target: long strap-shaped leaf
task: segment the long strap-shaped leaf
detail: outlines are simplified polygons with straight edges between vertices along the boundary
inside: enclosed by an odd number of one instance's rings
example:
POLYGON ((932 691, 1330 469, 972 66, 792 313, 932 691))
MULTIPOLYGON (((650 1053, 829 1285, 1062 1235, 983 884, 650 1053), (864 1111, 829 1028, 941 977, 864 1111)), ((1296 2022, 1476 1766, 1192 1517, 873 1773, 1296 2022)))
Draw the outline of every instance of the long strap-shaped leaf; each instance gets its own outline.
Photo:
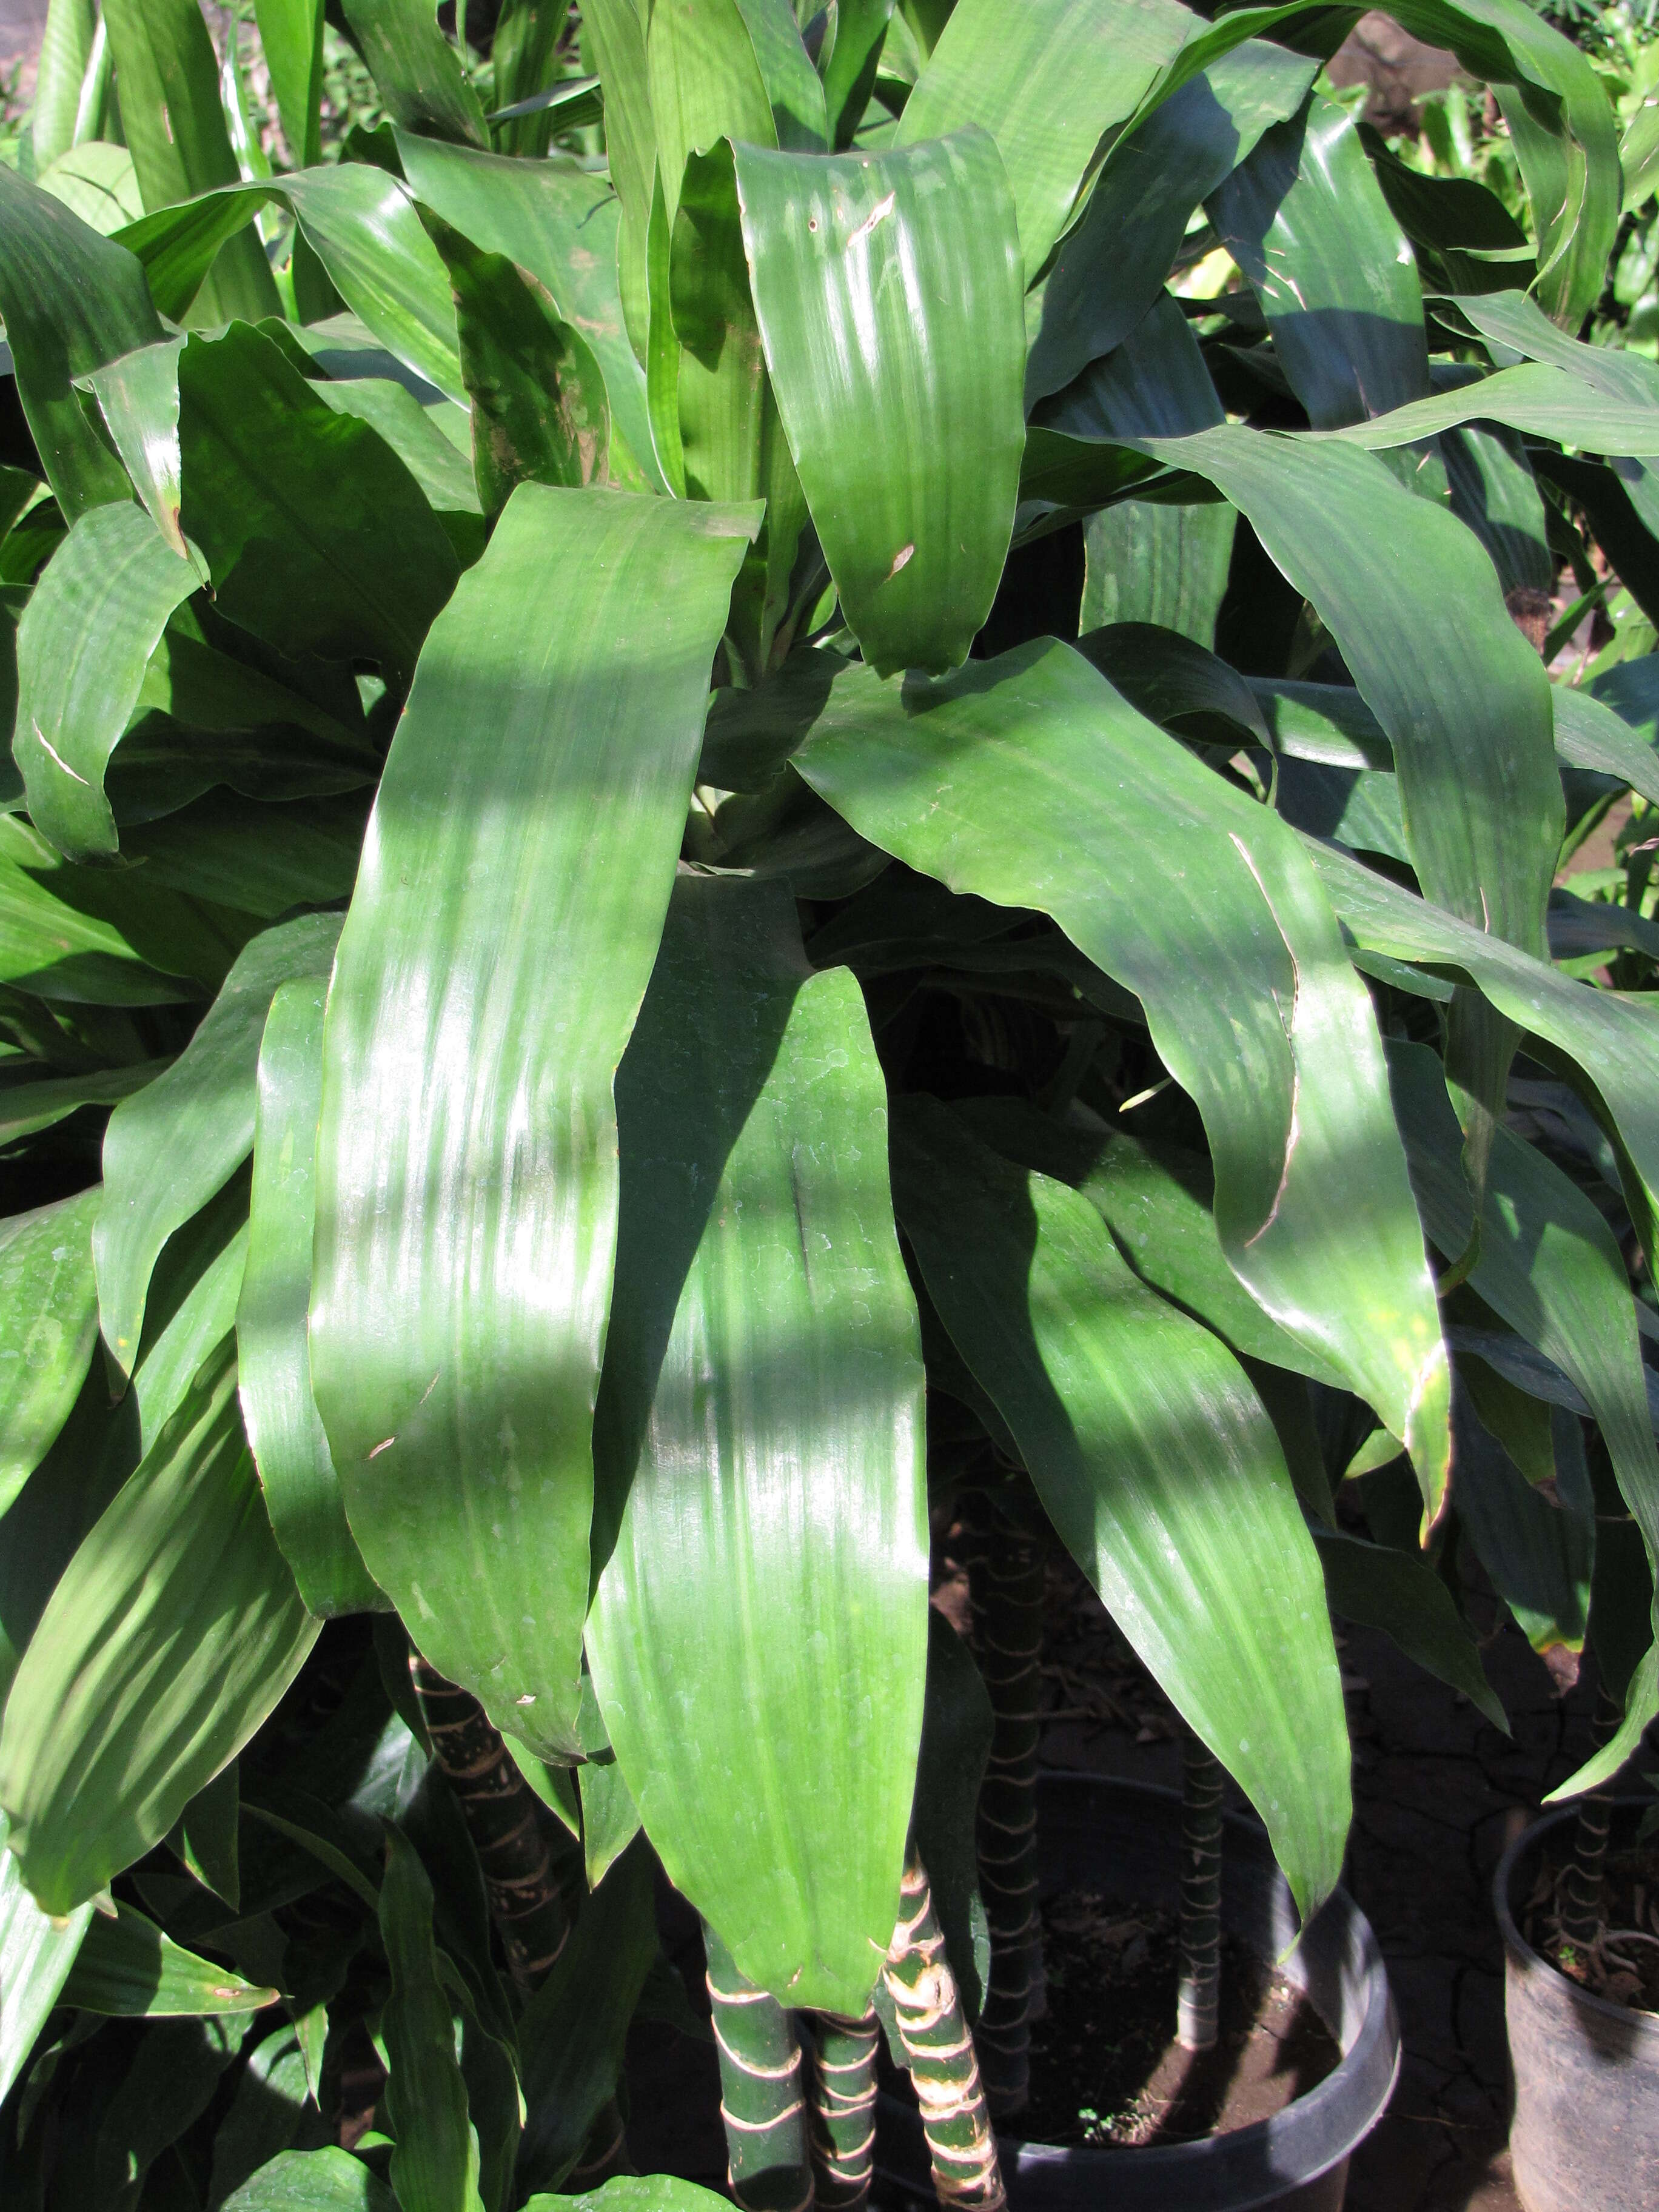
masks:
POLYGON ((1082 182, 1105 134, 1132 114, 1163 67, 1173 58, 1194 27, 1189 11, 1169 0, 1031 0, 1012 13, 1000 0, 959 0, 900 118, 896 143, 910 145, 971 124, 987 130, 998 143, 1014 198, 1026 281, 1036 278, 1069 219, 1082 182))
POLYGON ((587 1601, 592 1413, 610 1295, 617 1178, 611 1085, 656 954, 697 757, 710 663, 756 512, 525 484, 510 499, 487 551, 433 628, 382 780, 330 996, 318 1176, 312 1351, 314 1387, 353 1528, 368 1566, 436 1666, 478 1697, 498 1727, 547 1753, 574 1749, 580 1634, 587 1601))
POLYGON ((1421 1238, 1387 1097, 1385 1066, 1368 1000, 1349 973, 1329 909, 1275 816, 1251 803, 1133 711, 1079 654, 1050 640, 980 663, 940 684, 882 684, 865 669, 843 677, 795 766, 861 834, 922 872, 1011 907, 1042 906, 1088 957, 1140 995, 1163 1061, 1198 1103, 1216 1163, 1216 1222, 1230 1265, 1275 1321, 1334 1362, 1411 1449, 1427 1500, 1437 1504, 1447 1459, 1447 1369, 1421 1238))
POLYGON ((49 1917, 29 1894, 15 1857, 5 1847, 9 1826, 0 1814, 0 2094, 9 2094, 64 1985, 94 1911, 88 1902, 65 1916, 49 1917))
POLYGON ((653 1845, 750 1980, 792 2003, 861 2014, 897 1897, 922 1711, 927 1585, 920 1340, 891 1219, 884 1091, 860 995, 845 970, 808 976, 784 890, 686 879, 678 885, 655 977, 617 1085, 624 1181, 617 1289, 595 1443, 604 1482, 595 1523, 617 1531, 589 1620, 589 1662, 621 1765, 653 1845))
POLYGON ((0 1222, 0 1514, 4 1512, 61 1430, 81 1389, 97 1335, 97 1297, 91 1263, 90 1233, 101 1194, 96 1188, 0 1222))
POLYGON ((93 1238, 105 1340, 118 1367, 130 1372, 138 1346, 151 1272, 167 1237, 200 1209, 247 1156, 254 1137, 256 1067, 265 1017, 276 986, 292 976, 326 973, 339 930, 337 915, 303 915, 259 935, 240 956, 183 1056, 154 1082, 118 1107, 111 1117, 104 1143, 104 1197, 93 1238))
POLYGON ((398 125, 483 146, 489 141, 479 95, 466 77, 461 56, 444 35, 427 0, 344 0, 345 12, 389 112, 398 125))
POLYGON ((274 1531, 310 1612, 320 1617, 383 1607, 386 1600, 368 1574, 347 1523, 340 1487, 313 1395, 307 1328, 315 1212, 315 1154, 322 1084, 322 1039, 326 980, 321 975, 283 982, 272 998, 259 1048, 253 1170, 246 1262, 235 1317, 240 1403, 274 1531))
POLYGON ((1232 1771, 1261 1813, 1304 1915, 1315 1910, 1338 1879, 1351 1811, 1346 1728, 1318 1567, 1273 1428, 1237 1363, 1220 1341, 1137 1281, 1085 1198, 1002 1160, 973 1140, 945 1109, 927 1103, 905 1108, 895 1153, 897 1205, 931 1297, 960 1353, 1011 1429, 1051 1520, 1129 1640, 1188 1721, 1232 1771))
POLYGON ((12 1821, 10 1843, 33 1895, 52 1913, 69 1913, 164 1837, 187 1802, 240 1749, 274 1708, 318 1634, 273 1540, 243 1434, 228 1346, 203 1373, 142 1464, 86 1537, 48 1602, 13 1683, 0 1735, 0 1802, 12 1821))
POLYGON ((939 674, 960 663, 988 612, 1010 543, 1024 432, 1022 395, 1024 351, 1019 242, 1012 200, 994 142, 975 127, 887 154, 822 157, 735 149, 744 242, 772 387, 846 620, 879 672, 912 665, 939 674))

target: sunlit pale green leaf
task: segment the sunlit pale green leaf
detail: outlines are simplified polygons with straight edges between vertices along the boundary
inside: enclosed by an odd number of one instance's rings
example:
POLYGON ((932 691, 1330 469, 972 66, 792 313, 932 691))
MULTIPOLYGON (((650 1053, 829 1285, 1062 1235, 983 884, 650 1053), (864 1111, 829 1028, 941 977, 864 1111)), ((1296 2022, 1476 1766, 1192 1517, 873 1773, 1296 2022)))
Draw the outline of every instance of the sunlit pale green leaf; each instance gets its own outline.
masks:
POLYGON ((31 2051, 72 1966, 94 1909, 88 1902, 57 1918, 47 1915, 27 1892, 16 1858, 3 1845, 9 1826, 0 1814, 0 2093, 9 2094, 31 2051))
POLYGON ((62 2001, 94 2013, 113 2016, 158 2016, 252 2011, 276 2001, 276 1990, 252 1984, 235 1973, 173 1942, 150 1918, 131 1905, 118 1904, 114 1919, 98 1914, 87 1930, 64 1991, 62 2001))
POLYGON ((91 1271, 90 1231, 101 1196, 96 1188, 0 1221, 0 1512, 3 1512, 58 1435, 80 1390, 97 1334, 95 1284, 91 1271))

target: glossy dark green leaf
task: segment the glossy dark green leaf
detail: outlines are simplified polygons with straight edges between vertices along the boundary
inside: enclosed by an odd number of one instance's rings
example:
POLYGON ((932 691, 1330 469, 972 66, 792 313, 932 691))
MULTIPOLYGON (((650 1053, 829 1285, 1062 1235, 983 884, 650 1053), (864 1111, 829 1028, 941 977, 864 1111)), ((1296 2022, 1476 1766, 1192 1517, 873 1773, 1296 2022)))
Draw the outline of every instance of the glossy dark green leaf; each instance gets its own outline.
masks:
POLYGON ((595 1423, 596 1553, 604 1563, 588 1626, 588 1657, 609 1734, 646 1829, 674 1881, 724 1939, 746 1978, 782 1998, 861 2014, 896 1907, 922 1709, 927 1587, 921 1352, 914 1308, 893 1228, 885 1158, 885 1094, 859 988, 846 971, 807 972, 783 889, 686 878, 678 884, 652 984, 617 1084, 623 1200, 605 1380, 595 1423))
POLYGON ((571 1748, 592 1496, 590 1425, 609 1297, 617 1188, 611 1087, 653 961, 690 797, 710 663, 754 514, 609 492, 520 486, 483 556, 433 629, 386 765, 330 994, 311 1335, 315 1389, 354 1530, 368 1565, 435 1665, 479 1697, 500 1727, 550 1755, 571 1748), (455 806, 458 732, 465 732, 465 808, 455 806))
MULTIPOLYGON (((1480 1246, 1469 1280, 1488 1306, 1568 1375, 1594 1411, 1626 1504, 1643 1530, 1651 1557, 1659 1557, 1659 1455, 1649 1415, 1634 1305, 1618 1243, 1593 1202, 1541 1153, 1500 1128, 1493 1144, 1481 1216, 1480 1246)), ((1456 1257, 1468 1246, 1474 1210, 1459 1164, 1461 1142, 1438 1064, 1425 1048, 1395 1044, 1389 1050, 1397 1112, 1427 1233, 1446 1257, 1456 1257)))
POLYGON ((1610 690, 1602 698, 1561 685, 1553 693, 1558 757, 1572 765, 1617 777, 1652 804, 1659 805, 1659 758, 1651 742, 1604 702, 1618 696, 1610 690))
POLYGON ((1415 265, 1345 108, 1315 93, 1299 117, 1273 127, 1206 204, 1216 232, 1249 280, 1267 317, 1277 360, 1316 428, 1330 429, 1426 396, 1430 384, 1421 296, 1415 265))
POLYGON ((355 877, 368 809, 366 795, 293 800, 279 805, 250 801, 228 791, 215 791, 159 820, 123 831, 124 853, 143 873, 139 879, 147 887, 172 890, 266 921, 303 904, 325 904, 348 896, 355 877))
POLYGON ((592 349, 604 374, 612 420, 636 463, 650 475, 654 469, 642 371, 630 347, 617 274, 619 204, 594 176, 562 155, 529 164, 404 136, 398 142, 410 188, 418 200, 486 252, 502 255, 526 270, 552 298, 558 313, 592 349))
POLYGON ((63 1914, 84 1901, 164 1836, 191 1797, 241 1748, 279 1700, 317 1635, 273 1540, 241 1429, 233 1362, 224 1357, 204 1370, 177 1414, 82 1543, 46 1605, 13 1684, 0 1731, 0 1799, 12 1822, 11 1842, 31 1890, 48 1911, 63 1914))
POLYGON ((894 1176, 898 1209, 931 1297, 958 1351, 1009 1426, 1050 1519, 1130 1642, 1187 1719, 1237 1778, 1261 1813, 1304 1915, 1311 1913, 1337 1881, 1351 1813, 1346 1731, 1317 1566, 1275 1433, 1243 1371, 1219 1340, 1149 1291, 1128 1269, 1093 1207, 1062 1185, 1000 1160, 933 1102, 908 1103, 896 1123, 894 1176))
POLYGON ((846 151, 865 116, 893 10, 893 0, 839 0, 833 48, 828 64, 822 64, 830 149, 846 151))
POLYGON ((657 156, 669 223, 674 222, 686 161, 693 152, 706 152, 721 137, 761 148, 819 151, 827 144, 828 131, 823 88, 805 52, 788 0, 662 0, 649 9, 646 29, 647 69, 657 156))
POLYGON ((494 519, 518 483, 572 486, 609 480, 610 414, 602 371, 584 338, 557 315, 546 289, 503 255, 483 252, 453 229, 446 232, 441 243, 456 298, 463 370, 472 398, 471 437, 474 475, 485 514, 494 519))
POLYGON ((407 680, 428 626, 453 589, 458 566, 448 538, 402 462, 368 425, 328 407, 268 337, 234 325, 218 339, 191 338, 180 358, 180 431, 185 484, 184 526, 207 556, 219 611, 287 653, 307 651, 333 658, 379 659, 395 678, 407 680))
POLYGON ((483 147, 489 143, 482 104, 466 77, 459 52, 440 29, 431 0, 343 0, 344 11, 389 114, 401 128, 483 147))
POLYGON ((157 936, 148 936, 131 911, 131 898, 117 896, 100 914, 96 885, 88 886, 79 879, 87 872, 70 871, 46 841, 15 815, 0 820, 0 978, 47 1000, 115 1006, 155 1006, 202 996, 201 985, 185 980, 178 970, 192 963, 171 943, 164 922, 157 936), (166 973, 143 957, 147 952, 166 964, 166 973), (118 919, 106 918, 112 905, 118 919))
POLYGON ((225 2201, 224 2212, 398 2212, 397 2199, 368 2165, 341 2149, 326 2148, 309 2152, 284 2152, 259 2170, 225 2201))
POLYGON ((149 515, 135 505, 110 503, 82 515, 48 563, 24 611, 18 630, 19 706, 14 750, 33 823, 72 858, 109 856, 118 849, 118 832, 103 787, 106 766, 131 720, 148 664, 173 613, 202 581, 193 567, 168 544, 149 515))
POLYGON ((1596 1530, 1595 1506, 1577 1417, 1565 1411, 1559 1415, 1563 1449, 1555 1459, 1553 1496, 1546 1497, 1532 1486, 1460 1390, 1454 1396, 1454 1480, 1461 1533, 1472 1544, 1494 1588, 1536 1652, 1545 1656, 1556 1649, 1576 1654, 1583 1649, 1589 1614, 1596 1530))
POLYGON ((1438 443, 1455 514, 1475 532, 1487 550, 1506 594, 1516 589, 1550 592, 1553 583, 1554 557, 1548 545, 1544 500, 1517 437, 1489 427, 1468 426, 1443 434, 1438 443))
POLYGON ((239 1905, 240 1888, 239 1842, 240 1798, 238 1764, 233 1760, 188 1802, 167 1841, 196 1879, 234 1909, 239 1905))
POLYGON ((899 118, 895 143, 908 146, 975 124, 995 139, 1014 198, 1026 280, 1035 279, 1073 215, 1080 185, 1092 168, 1103 137, 1128 118, 1194 27, 1189 11, 1168 0, 1036 0, 1012 12, 997 0, 958 0, 899 118))
MULTIPOLYGON (((518 2159, 516 2182, 518 2189, 558 2188, 569 2174, 603 2106, 617 2090, 628 2025, 658 1948, 648 1853, 640 1845, 626 1852, 584 1905, 558 1963, 520 2017, 519 2031, 527 2118, 518 2159)), ((562 2206, 572 2200, 562 2197, 550 2200, 562 2206)))
POLYGON ((0 1220, 0 1514, 9 1505, 60 1431, 78 1395, 97 1337, 97 1298, 91 1264, 91 1229, 101 1197, 96 1185, 91 1189, 0 1220))
POLYGON ((1341 1370, 1412 1448, 1427 1499, 1437 1503, 1447 1455, 1447 1371, 1418 1224, 1389 1104, 1381 1050, 1369 1004, 1350 970, 1330 911, 1283 825, 1133 712, 1077 653, 1050 641, 977 664, 942 684, 882 684, 862 669, 843 678, 795 766, 870 841, 959 890, 1051 913, 1079 950, 1141 997, 1161 1059, 1199 1105, 1216 1164, 1216 1222, 1229 1265, 1274 1321, 1341 1370))
POLYGON ((1210 647, 1214 645, 1216 620, 1226 589, 1237 518, 1236 511, 1222 501, 1176 506, 1127 499, 1090 517, 1085 526, 1085 581, 1079 619, 1085 631, 1106 624, 1158 624, 1210 647))
POLYGON ((774 392, 845 619, 878 672, 915 665, 937 673, 959 664, 989 611, 1011 536, 1021 444, 1024 349, 1018 236, 1000 158, 985 134, 972 129, 889 153, 818 158, 738 147, 736 160, 746 253, 774 392))
POLYGON ((58 1998, 94 1911, 89 1902, 57 1918, 44 1912, 25 1887, 16 1858, 3 1846, 9 1827, 0 1814, 0 2094, 9 2094, 58 1998))
POLYGON ((243 2013, 163 2019, 126 2043, 131 2062, 114 2069, 113 2093, 94 2106, 87 2141, 70 2148, 70 2172, 86 2180, 90 2199, 125 2212, 139 2198, 157 2164, 204 2114, 249 2031, 252 2015, 243 2013))
POLYGON ((1470 1699, 1495 1727, 1510 1733, 1503 1706, 1487 1680, 1475 1639, 1462 1619, 1449 1591, 1431 1565, 1401 1552, 1332 1531, 1316 1528, 1313 1533, 1332 1612, 1344 1619, 1381 1630, 1412 1660, 1470 1699))
POLYGON ((0 308, 15 368, 18 396, 49 481, 67 520, 100 503, 129 499, 131 489, 124 471, 88 422, 72 382, 120 356, 161 339, 164 334, 138 263, 121 247, 99 236, 56 198, 27 183, 5 164, 0 164, 0 308))
POLYGON ((241 956, 180 1060, 112 1113, 104 1144, 104 1199, 93 1237, 105 1341, 118 1366, 129 1372, 140 1337, 151 1272, 167 1237, 198 1212, 248 1155, 254 1136, 256 1067, 266 1014, 277 984, 294 977, 326 974, 341 925, 338 915, 301 916, 260 934, 241 956))
POLYGON ((1215 718, 1222 718, 1241 734, 1267 746, 1271 739, 1260 706, 1248 682, 1214 653, 1175 629, 1141 621, 1127 621, 1089 631, 1078 641, 1078 649, 1144 716, 1164 727, 1178 727, 1203 717, 1191 734, 1213 732, 1215 718))
POLYGON ((433 1938, 433 1892, 416 1852, 395 1826, 386 1830, 386 1872, 380 1894, 380 1925, 392 1986, 380 2021, 389 2069, 386 2094, 396 2138, 390 2170, 402 2212, 481 2212, 478 2139, 469 2120, 467 2092, 456 2052, 450 1998, 441 1981, 433 1938))
POLYGON ((276 1537, 310 1612, 320 1617, 380 1607, 386 1601, 368 1574, 348 1524, 341 1490, 313 1395, 307 1328, 315 1208, 315 1156, 322 1088, 322 1042, 325 979, 319 975, 279 984, 271 1000, 260 1044, 247 1261, 236 1314, 240 1393, 245 1422, 276 1537))
MULTIPOLYGON (((198 0, 110 0, 103 10, 117 76, 123 133, 131 149, 146 210, 154 210, 240 180, 220 99, 217 60, 198 0)), ((202 320, 278 313, 279 298, 260 240, 251 232, 225 241, 198 303, 202 320)))
POLYGON ((1314 62, 1264 41, 1249 40, 1223 58, 1159 106, 1138 128, 1112 145, 1084 212, 1061 248, 1042 292, 1041 323, 1031 344, 1025 385, 1028 405, 1071 383, 1091 362, 1121 344, 1163 290, 1193 211, 1251 151, 1267 128, 1295 114, 1316 70, 1314 62))
POLYGON ((129 1905, 118 1903, 114 1919, 98 1913, 88 1929, 64 1988, 62 2001, 88 2011, 111 2016, 161 2016, 253 2011, 276 2001, 276 1990, 251 1984, 227 1968, 199 1956, 172 1941, 149 1917, 129 1905))
POLYGON ((253 0, 254 17, 276 105, 290 155, 297 167, 312 167, 321 161, 320 112, 324 76, 324 0, 253 0))
POLYGON ((229 2108, 216 2130, 209 2192, 216 2207, 245 2180, 291 2146, 301 2132, 313 2143, 324 2134, 325 2125, 315 2106, 307 2114, 308 2094, 306 2059, 299 2035, 277 2030, 266 2035, 250 2056, 238 2081, 229 2108))

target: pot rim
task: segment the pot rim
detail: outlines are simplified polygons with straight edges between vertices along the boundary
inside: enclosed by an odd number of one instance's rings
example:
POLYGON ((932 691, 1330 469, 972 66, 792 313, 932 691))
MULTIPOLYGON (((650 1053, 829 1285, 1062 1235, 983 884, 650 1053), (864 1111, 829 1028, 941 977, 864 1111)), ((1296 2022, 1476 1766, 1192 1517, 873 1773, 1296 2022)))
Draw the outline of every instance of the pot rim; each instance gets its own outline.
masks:
MULTIPOLYGON (((1005 2167, 1024 2173, 1065 2166, 1098 2177, 1123 2172, 1127 2160, 1138 2174, 1174 2181, 1210 2169, 1223 2151, 1237 2159, 1259 2148, 1289 2154, 1273 2182, 1273 2196, 1315 2180, 1352 2153, 1386 2112, 1401 2073, 1402 2046, 1384 1961, 1370 1923, 1345 1888, 1339 1885, 1322 1911, 1334 1903, 1358 1923, 1369 1990, 1364 2017, 1352 2045, 1327 2078, 1273 2116, 1196 2142, 1139 2148, 1055 2145, 997 2133, 1005 2167), (1363 2125, 1339 2130, 1346 2139, 1340 2148, 1315 2150, 1316 2139, 1331 2140, 1322 2121, 1352 2093, 1356 2081, 1391 2044, 1386 2082, 1371 2099, 1363 2125), (1303 2148, 1302 2159, 1293 2156, 1293 2145, 1303 2148)), ((1178 1808, 1181 1793, 1165 1786, 1068 1770, 1042 1770, 1038 1787, 1070 1796, 1097 1790, 1178 1808)), ((1264 1850, 1279 1881, 1285 1880, 1273 1860, 1265 1826, 1256 1818, 1230 1810, 1223 1817, 1230 1832, 1264 1850)), ((880 2102, 896 2113, 909 2109, 884 2094, 880 2102)))
MULTIPOLYGON (((1495 1915, 1507 1954, 1524 1966, 1542 1968, 1571 1993, 1573 2002, 1593 2014, 1602 2015, 1659 2044, 1659 2013, 1619 2004, 1582 1988, 1527 1941, 1514 1919, 1510 1900, 1516 1869, 1523 1854, 1540 1843, 1547 1832, 1577 1817, 1580 1801, 1576 1799, 1550 1808, 1524 1828, 1505 1849, 1493 1876, 1492 1893, 1495 1915)), ((1612 1798, 1612 1811, 1649 1810, 1654 1800, 1626 1795, 1612 1798)))

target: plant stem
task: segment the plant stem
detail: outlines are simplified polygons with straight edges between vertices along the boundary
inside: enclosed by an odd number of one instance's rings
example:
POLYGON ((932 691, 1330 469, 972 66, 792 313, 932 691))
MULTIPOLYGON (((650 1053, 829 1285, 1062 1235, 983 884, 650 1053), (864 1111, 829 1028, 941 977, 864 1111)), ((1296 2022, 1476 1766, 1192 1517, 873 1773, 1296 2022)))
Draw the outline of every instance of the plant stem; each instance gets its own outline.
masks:
MULTIPOLYGON (((569 1919, 539 1826, 534 1798, 477 1699, 435 1670, 411 1645, 409 1663, 411 1680, 436 1762, 451 1786, 483 1874, 489 1904, 516 1984, 528 1996, 545 1980, 563 1950, 569 1931, 569 1919)), ((588 2189, 617 2174, 631 2173, 624 2124, 613 2096, 600 2106, 572 2178, 588 2189)))
MULTIPOLYGON (((1603 1920, 1604 1865, 1613 1804, 1612 1783, 1582 1797, 1574 1833, 1572 1857, 1563 1883, 1560 1926, 1562 1939, 1581 1951, 1592 1948, 1601 1932, 1603 1920)), ((1621 1709, 1603 1688, 1599 1693, 1597 1711, 1592 1729, 1593 1741, 1597 1749, 1608 1741, 1619 1724, 1621 1709)))
POLYGON ((1217 2037, 1218 2008, 1223 1771, 1219 1762, 1194 1732, 1182 1730, 1182 1856, 1177 1996, 1177 2039, 1183 2048, 1198 2052, 1213 2048, 1217 2037))
POLYGON ((1030 2094, 1030 2028, 1034 1989, 1042 1972, 1042 1933, 1037 1902, 1036 1784, 1038 1756, 1043 1568, 1039 1542, 994 1515, 973 1576, 976 1646, 993 1711, 994 1732, 977 1815, 979 1872, 991 1943, 990 1981, 976 2029, 988 2100, 999 2117, 1024 2110, 1030 2094))
POLYGON ((879 2023, 873 2009, 860 2019, 825 2013, 815 2014, 816 2057, 812 2070, 811 2151, 817 2204, 828 2212, 864 2212, 872 2180, 879 2023))
POLYGON ((882 1972, 893 2004, 928 2144, 936 2194, 941 2205, 975 2212, 1004 2212, 1006 2202, 994 2134, 969 2030, 947 1957, 926 1872, 914 1855, 906 1866, 902 1886, 901 1917, 882 1972))
POLYGON ((721 2112, 726 2136, 732 2194, 746 2212, 806 2212, 813 2202, 813 2179, 806 2120, 802 2054, 793 2017, 774 1997, 750 1984, 737 1968, 716 1931, 705 1922, 704 1936, 721 2085, 721 2112))

